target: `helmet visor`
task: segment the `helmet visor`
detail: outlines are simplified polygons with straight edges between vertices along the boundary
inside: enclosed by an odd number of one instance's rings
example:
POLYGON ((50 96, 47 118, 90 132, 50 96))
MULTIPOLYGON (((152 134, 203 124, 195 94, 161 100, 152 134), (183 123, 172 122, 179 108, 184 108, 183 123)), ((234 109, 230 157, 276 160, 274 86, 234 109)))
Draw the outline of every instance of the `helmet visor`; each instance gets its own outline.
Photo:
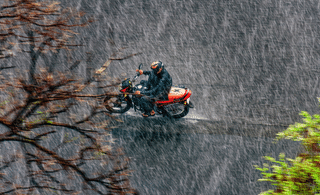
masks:
POLYGON ((162 67, 162 63, 159 61, 155 61, 157 62, 153 62, 151 65, 151 70, 152 68, 153 72, 157 74, 160 70, 162 67))
POLYGON ((158 64, 153 64, 152 63, 151 68, 155 74, 156 73, 159 71, 159 67, 158 64))
POLYGON ((153 63, 152 65, 151 63, 151 69, 155 69, 159 66, 158 65, 157 63, 153 63))

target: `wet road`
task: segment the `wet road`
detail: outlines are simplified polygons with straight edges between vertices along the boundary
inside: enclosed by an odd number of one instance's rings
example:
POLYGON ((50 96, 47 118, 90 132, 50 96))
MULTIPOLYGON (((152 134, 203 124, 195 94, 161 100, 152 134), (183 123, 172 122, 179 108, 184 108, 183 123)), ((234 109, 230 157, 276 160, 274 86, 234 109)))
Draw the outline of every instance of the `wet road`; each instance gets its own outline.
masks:
POLYGON ((190 194, 211 194, 257 194, 270 188, 271 186, 264 182, 256 182, 261 177, 260 172, 255 170, 253 165, 257 165, 261 166, 264 161, 262 156, 269 155, 276 157, 281 152, 285 152, 287 156, 292 157, 296 155, 299 144, 288 141, 281 141, 275 144, 272 143, 273 139, 272 137, 279 129, 268 127, 261 125, 252 126, 242 131, 244 124, 237 124, 227 127, 224 122, 214 121, 198 120, 194 117, 177 120, 172 120, 160 117, 148 118, 146 119, 136 115, 125 114, 120 116, 124 123, 118 123, 118 128, 114 128, 112 132, 117 143, 123 148, 131 160, 131 169, 133 170, 131 183, 142 194, 179 194, 183 195, 190 194))

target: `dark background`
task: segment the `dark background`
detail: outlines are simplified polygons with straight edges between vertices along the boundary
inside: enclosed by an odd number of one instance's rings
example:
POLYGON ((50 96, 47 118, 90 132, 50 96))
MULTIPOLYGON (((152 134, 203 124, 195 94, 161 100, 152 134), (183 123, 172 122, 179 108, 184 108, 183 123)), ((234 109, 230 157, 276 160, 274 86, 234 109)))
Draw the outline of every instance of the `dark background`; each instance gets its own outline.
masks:
MULTIPOLYGON (((314 113, 318 111, 319 81, 319 32, 319 2, 315 0, 298 1, 256 0, 225 1, 219 0, 174 0, 170 1, 160 0, 82 0, 72 1, 62 0, 62 6, 81 10, 87 13, 88 17, 93 17, 96 21, 86 28, 80 28, 74 42, 85 45, 77 48, 69 55, 65 52, 60 52, 55 64, 56 69, 61 71, 70 66, 70 59, 81 60, 81 64, 75 71, 84 76, 88 74, 88 70, 100 67, 115 50, 124 47, 128 47, 124 52, 128 54, 140 52, 143 54, 124 61, 114 62, 110 66, 108 74, 114 77, 132 77, 140 63, 144 63, 144 69, 148 69, 153 61, 162 60, 172 76, 174 84, 184 84, 194 92, 192 96, 197 114, 209 119, 230 121, 239 120, 277 124, 291 124, 299 118, 298 113, 303 110, 314 113)), ((21 58, 3 60, 2 64, 12 63, 26 66, 28 62, 21 58)), ((39 66, 44 61, 40 57, 39 66)))
MULTIPOLYGON (((227 0, 72 0, 63 0, 62 5, 84 11, 97 20, 86 28, 80 29, 75 41, 85 46, 77 48, 69 55, 65 52, 60 52, 55 64, 57 70, 62 71, 70 66, 70 59, 82 60, 75 72, 84 77, 104 63, 114 51, 122 47, 128 47, 122 52, 126 54, 142 52, 142 54, 124 61, 112 62, 107 73, 112 77, 132 77, 139 64, 143 63, 146 71, 153 61, 161 60, 171 75, 175 84, 184 84, 193 91, 191 98, 195 106, 185 119, 171 121, 157 117, 150 119, 145 119, 132 112, 120 116, 125 123, 117 123, 112 132, 118 144, 125 148, 128 155, 132 160, 132 185, 143 194, 257 194, 268 189, 271 185, 256 181, 262 176, 251 166, 255 164, 260 165, 264 162, 261 157, 265 155, 277 156, 281 151, 294 158, 299 146, 285 140, 277 144, 271 143, 276 133, 285 129, 288 125, 300 120, 299 112, 303 110, 313 113, 318 113, 319 79, 319 57, 320 53, 319 34, 320 3, 316 0, 227 0)), ((11 63, 23 67, 29 62, 22 57, 2 61, 2 65, 11 63)), ((39 65, 44 62, 40 58, 39 65)))
POLYGON ((111 76, 118 76, 125 72, 131 77, 140 62, 145 64, 144 68, 149 69, 150 64, 156 60, 162 60, 173 77, 174 84, 185 84, 194 92, 192 97, 196 106, 197 113, 211 119, 230 120, 244 120, 264 122, 275 124, 290 124, 297 120, 298 113, 303 110, 313 113, 318 110, 317 96, 319 96, 318 82, 319 66, 319 5, 319 1, 296 1, 258 0, 250 1, 246 0, 236 1, 200 0, 196 1, 186 0, 165 1, 161 0, 137 0, 83 1, 67 1, 68 4, 85 11, 95 17, 96 21, 81 33, 83 43, 88 45, 77 51, 82 55, 86 52, 92 52, 94 56, 91 64, 95 67, 101 66, 113 50, 127 45, 128 53, 143 52, 143 54, 128 60, 113 64, 110 68, 111 76), (108 39, 112 39, 116 45, 111 45, 108 39))

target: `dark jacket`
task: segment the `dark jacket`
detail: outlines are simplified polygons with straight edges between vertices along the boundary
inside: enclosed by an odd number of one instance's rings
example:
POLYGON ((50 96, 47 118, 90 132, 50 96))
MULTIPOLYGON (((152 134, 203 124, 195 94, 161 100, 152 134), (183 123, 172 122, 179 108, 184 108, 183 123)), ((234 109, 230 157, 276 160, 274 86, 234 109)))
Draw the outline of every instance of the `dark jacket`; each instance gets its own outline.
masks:
POLYGON ((147 90, 144 90, 140 92, 143 94, 149 96, 153 98, 166 99, 168 98, 168 94, 170 91, 172 84, 172 79, 168 72, 163 68, 163 70, 158 74, 156 74, 152 71, 143 71, 143 75, 144 74, 149 76, 147 84, 147 90))

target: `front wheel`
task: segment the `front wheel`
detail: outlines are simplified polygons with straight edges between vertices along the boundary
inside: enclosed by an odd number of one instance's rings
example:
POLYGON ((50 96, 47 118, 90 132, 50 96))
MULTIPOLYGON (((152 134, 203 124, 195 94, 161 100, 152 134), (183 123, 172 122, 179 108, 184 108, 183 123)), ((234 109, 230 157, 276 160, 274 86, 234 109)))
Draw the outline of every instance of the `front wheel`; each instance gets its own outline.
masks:
POLYGON ((115 97, 106 97, 104 101, 106 109, 112 113, 124 113, 128 111, 131 107, 132 103, 130 99, 131 98, 126 97, 122 94, 115 97))
POLYGON ((189 111, 189 106, 187 104, 181 103, 173 103, 175 104, 171 104, 164 106, 165 112, 166 110, 166 115, 173 118, 181 118, 187 115, 189 111))

